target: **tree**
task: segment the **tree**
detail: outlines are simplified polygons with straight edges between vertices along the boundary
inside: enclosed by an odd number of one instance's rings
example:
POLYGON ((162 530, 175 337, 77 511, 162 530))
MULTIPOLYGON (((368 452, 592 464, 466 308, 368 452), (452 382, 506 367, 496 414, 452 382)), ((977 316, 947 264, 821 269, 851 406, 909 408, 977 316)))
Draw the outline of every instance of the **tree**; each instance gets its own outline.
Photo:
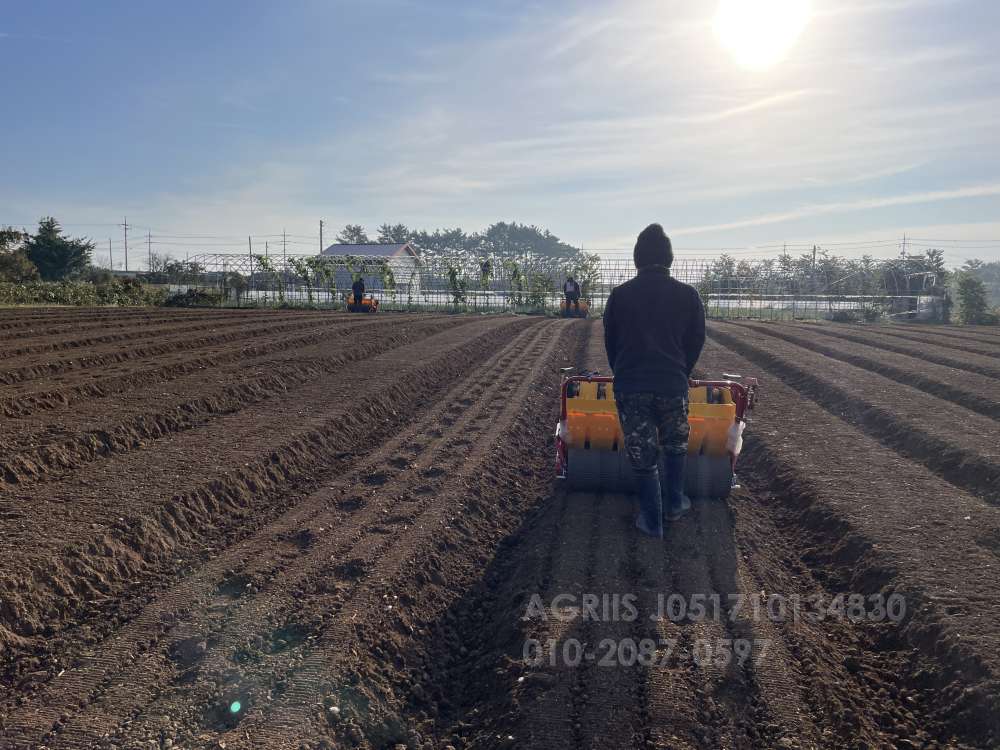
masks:
POLYGON ((39 273, 37 268, 30 260, 22 248, 9 252, 0 252, 0 281, 7 282, 22 283, 39 280, 39 273))
POLYGON ((224 274, 223 279, 223 289, 229 288, 233 290, 235 294, 237 304, 239 307, 241 298, 249 287, 248 278, 237 272, 229 272, 224 274))
POLYGON ((359 225, 354 225, 348 224, 336 237, 338 243, 343 244, 367 244, 371 242, 363 226, 359 225))
POLYGON ((962 273, 958 280, 958 293, 960 308, 960 320, 966 324, 990 324, 996 322, 996 316, 991 313, 989 309, 985 284, 978 278, 970 273, 962 273))
POLYGON ((378 233, 378 244, 402 244, 409 241, 411 234, 409 229, 403 224, 391 225, 387 223, 383 223, 379 228, 378 233))
POLYGON ((594 292, 600 281, 600 277, 601 255, 594 253, 581 253, 573 269, 573 275, 576 281, 580 284, 581 290, 581 296, 585 299, 589 299, 594 292))
POLYGON ((0 227, 0 281, 22 283, 38 280, 39 276, 38 269, 27 256, 23 245, 27 237, 26 233, 11 227, 0 227))
POLYGON ((301 280, 306 288, 308 301, 309 306, 313 304, 312 280, 314 271, 312 265, 305 259, 298 257, 292 257, 288 259, 297 277, 301 280))
POLYGON ((46 217, 40 220, 37 233, 27 238, 24 244, 27 257, 37 268, 43 280, 59 280, 82 272, 89 266, 94 243, 84 238, 71 239, 63 236, 61 227, 55 218, 46 217))
POLYGON ((929 249, 925 251, 925 262, 929 271, 935 272, 943 275, 947 273, 945 265, 944 255, 944 251, 939 249, 929 249))
POLYGON ((285 300, 284 285, 280 276, 273 264, 269 256, 257 254, 253 256, 262 272, 270 276, 277 290, 279 304, 284 304, 285 300))

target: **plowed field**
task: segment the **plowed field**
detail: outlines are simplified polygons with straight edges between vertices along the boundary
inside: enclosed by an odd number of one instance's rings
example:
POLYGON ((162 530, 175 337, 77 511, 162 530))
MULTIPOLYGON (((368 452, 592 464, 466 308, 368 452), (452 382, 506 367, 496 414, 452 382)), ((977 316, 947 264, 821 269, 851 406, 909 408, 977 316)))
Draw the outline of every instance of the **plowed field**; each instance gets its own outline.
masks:
POLYGON ((635 536, 629 496, 567 493, 551 479, 560 367, 606 370, 600 322, 500 316, 350 315, 313 312, 5 311, 0 325, 0 748, 657 748, 986 748, 1000 745, 1000 394, 1000 337, 985 330, 712 322, 699 374, 739 372, 760 377, 761 393, 739 469, 740 486, 726 502, 700 502, 658 542, 635 536))

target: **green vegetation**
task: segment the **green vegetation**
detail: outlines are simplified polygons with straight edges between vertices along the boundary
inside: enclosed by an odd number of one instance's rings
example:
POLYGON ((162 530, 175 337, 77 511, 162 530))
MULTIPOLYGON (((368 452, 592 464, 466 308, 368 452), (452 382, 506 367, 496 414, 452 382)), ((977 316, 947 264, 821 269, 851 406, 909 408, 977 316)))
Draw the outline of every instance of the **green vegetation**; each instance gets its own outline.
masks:
POLYGON ((265 255, 254 255, 253 257, 262 273, 270 277, 277 291, 278 301, 279 305, 283 305, 285 301, 285 286, 280 275, 273 265, 269 257, 265 255))
POLYGON ((163 306, 168 307, 217 307, 222 305, 222 295, 216 292, 212 292, 191 288, 183 292, 178 292, 170 295, 163 301, 163 306))
POLYGON ((39 223, 36 235, 25 236, 23 249, 26 257, 35 265, 43 281, 53 281, 66 279, 82 273, 88 268, 94 246, 92 241, 85 239, 72 239, 64 236, 57 220, 51 217, 45 217, 39 223))
POLYGON ((1000 307, 1000 261, 985 262, 977 259, 966 261, 961 271, 972 275, 984 284, 989 306, 993 308, 1000 307))
POLYGON ((964 271, 959 274, 957 282, 957 291, 960 309, 960 318, 963 323, 977 325, 996 325, 998 321, 997 313, 989 309, 986 284, 972 272, 964 271))
POLYGON ((116 279, 107 283, 96 284, 88 281, 70 281, 48 282, 40 281, 21 283, 0 282, 0 305, 59 305, 92 306, 114 305, 125 306, 138 306, 161 305, 168 297, 164 290, 146 286, 133 279, 116 279))
POLYGON ((448 282, 453 304, 456 308, 460 305, 467 303, 467 283, 465 279, 459 275, 459 269, 453 266, 449 266, 447 273, 448 282))
POLYGON ((66 237, 56 218, 43 217, 35 234, 9 227, 0 227, 0 305, 67 305, 88 306, 111 305, 161 305, 166 297, 165 292, 147 286, 134 279, 116 279, 109 271, 90 265, 94 245, 89 239, 66 237))
MULTIPOLYGON (((578 255, 580 250, 562 241, 550 232, 533 225, 526 225, 515 222, 496 222, 481 232, 467 233, 459 228, 452 229, 418 230, 412 229, 403 224, 382 224, 378 229, 376 244, 399 244, 410 242, 421 252, 421 256, 426 259, 440 258, 463 254, 486 256, 518 257, 532 255, 550 258, 561 258, 578 255)), ((336 237, 337 242, 348 244, 363 244, 372 242, 363 226, 348 224, 336 237)))
POLYGON ((953 274, 945 268, 942 250, 931 249, 922 254, 903 255, 885 261, 866 256, 859 258, 843 258, 818 247, 795 258, 786 252, 776 259, 760 262, 738 261, 725 254, 712 264, 699 287, 703 297, 751 302, 768 300, 778 303, 783 299, 791 299, 809 304, 810 297, 822 298, 827 318, 844 322, 863 320, 872 322, 887 314, 909 315, 910 309, 892 309, 889 297, 937 297, 941 302, 932 310, 936 321, 944 323, 949 322, 950 310, 948 291, 953 274))
POLYGON ((29 235, 25 233, 10 227, 0 227, 0 281, 23 283, 39 280, 40 276, 37 267, 28 257, 23 246, 29 235))

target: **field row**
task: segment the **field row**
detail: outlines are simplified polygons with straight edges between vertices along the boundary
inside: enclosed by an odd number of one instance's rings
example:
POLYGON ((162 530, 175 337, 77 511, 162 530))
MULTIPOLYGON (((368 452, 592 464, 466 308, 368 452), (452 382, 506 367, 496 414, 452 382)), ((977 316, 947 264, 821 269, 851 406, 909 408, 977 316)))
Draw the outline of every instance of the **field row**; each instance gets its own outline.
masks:
POLYGON ((1000 742, 998 590, 1000 547, 998 399, 989 386, 1000 368, 1000 341, 980 330, 712 322, 698 374, 737 372, 761 378, 761 395, 738 472, 743 486, 726 502, 701 502, 658 543, 634 536, 631 497, 566 492, 552 481, 552 435, 561 366, 607 370, 600 323, 533 318, 261 312, 223 317, 131 311, 119 318, 59 311, 16 315, 0 332, 25 332, 0 341, 11 353, 0 376, 2 479, 0 483, 0 735, 12 748, 386 748, 650 748, 991 747, 1000 742), (843 607, 852 595, 866 602, 865 617, 850 618, 843 607), (583 616, 582 596, 597 596, 603 616, 583 616), (614 602, 628 595, 637 616, 617 617, 614 602), (685 611, 657 618, 668 600, 685 611), (877 618, 871 607, 894 603, 877 618))

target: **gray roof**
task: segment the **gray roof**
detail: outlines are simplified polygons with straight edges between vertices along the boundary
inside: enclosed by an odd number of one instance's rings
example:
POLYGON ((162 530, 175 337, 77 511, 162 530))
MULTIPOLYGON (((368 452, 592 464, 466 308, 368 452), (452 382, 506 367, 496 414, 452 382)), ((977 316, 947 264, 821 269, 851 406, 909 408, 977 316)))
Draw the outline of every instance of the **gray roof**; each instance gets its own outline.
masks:
POLYGON ((366 244, 334 244, 329 246, 322 251, 321 255, 336 256, 350 255, 376 257, 416 256, 416 251, 410 243, 388 244, 370 243, 366 244))

